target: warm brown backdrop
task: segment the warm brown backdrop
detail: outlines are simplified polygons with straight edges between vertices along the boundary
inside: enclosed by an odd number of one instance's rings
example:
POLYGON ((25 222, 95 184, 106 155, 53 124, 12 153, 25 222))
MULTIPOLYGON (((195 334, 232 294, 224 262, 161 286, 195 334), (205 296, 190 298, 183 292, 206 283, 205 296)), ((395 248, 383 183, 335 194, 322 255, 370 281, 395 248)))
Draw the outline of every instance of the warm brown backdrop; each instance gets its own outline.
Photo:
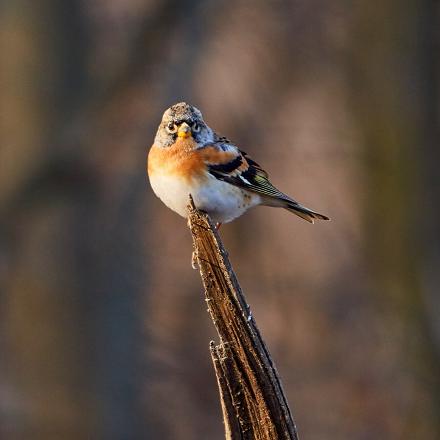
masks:
POLYGON ((275 184, 304 203, 331 216, 334 221, 311 226, 286 212, 261 207, 222 229, 222 235, 253 312, 277 363, 302 439, 432 439, 440 437, 440 298, 440 257, 439 40, 439 1, 419 1, 227 0, 75 0, 5 0, 0 7, 1 66, 0 215, 0 437, 7 439, 222 439, 223 431, 215 381, 207 344, 215 335, 207 314, 198 274, 190 268, 191 240, 184 220, 165 208, 152 193, 145 178, 144 161, 163 110, 175 101, 186 100, 201 108, 208 123, 250 153, 268 169, 275 184))

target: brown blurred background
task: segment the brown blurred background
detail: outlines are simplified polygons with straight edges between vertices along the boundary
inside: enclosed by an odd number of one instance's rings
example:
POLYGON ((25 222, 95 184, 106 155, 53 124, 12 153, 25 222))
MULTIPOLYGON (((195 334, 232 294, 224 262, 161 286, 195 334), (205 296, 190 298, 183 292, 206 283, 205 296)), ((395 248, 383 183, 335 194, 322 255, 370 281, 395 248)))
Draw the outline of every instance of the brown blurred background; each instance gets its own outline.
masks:
POLYGON ((439 28, 439 1, 337 1, 192 0, 170 1, 140 0, 6 0, 1 3, 0 282, 0 439, 222 439, 221 413, 207 343, 216 336, 206 311, 199 276, 190 266, 191 239, 184 220, 166 208, 154 196, 145 177, 145 159, 164 108, 183 99, 201 108, 208 123, 257 159, 270 172, 274 183, 303 203, 332 217, 332 221, 312 226, 284 211, 260 207, 220 230, 235 269, 280 372, 302 439, 440 439, 440 271, 439 28))

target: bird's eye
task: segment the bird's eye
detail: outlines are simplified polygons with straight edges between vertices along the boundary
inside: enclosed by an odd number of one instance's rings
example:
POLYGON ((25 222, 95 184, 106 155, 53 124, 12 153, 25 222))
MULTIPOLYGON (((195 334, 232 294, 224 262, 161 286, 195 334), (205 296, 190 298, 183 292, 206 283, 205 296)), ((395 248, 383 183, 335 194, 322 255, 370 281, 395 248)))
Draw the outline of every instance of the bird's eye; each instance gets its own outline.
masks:
POLYGON ((168 123, 168 124, 166 128, 168 132, 172 134, 176 133, 178 128, 176 124, 172 122, 168 123))
POLYGON ((195 132, 199 132, 200 130, 200 125, 196 122, 195 121, 192 125, 192 131, 195 132))

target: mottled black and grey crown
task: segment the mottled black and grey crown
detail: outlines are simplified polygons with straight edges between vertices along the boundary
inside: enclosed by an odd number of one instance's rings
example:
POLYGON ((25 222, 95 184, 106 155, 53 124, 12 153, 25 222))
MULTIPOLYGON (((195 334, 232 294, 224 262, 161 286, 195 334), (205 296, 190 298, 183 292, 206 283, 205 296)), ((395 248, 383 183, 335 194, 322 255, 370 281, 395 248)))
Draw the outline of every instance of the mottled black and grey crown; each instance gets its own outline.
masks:
POLYGON ((163 119, 167 119, 167 122, 172 121, 178 124, 182 122, 186 122, 190 125, 195 121, 199 122, 204 120, 201 112, 195 107, 184 102, 176 103, 164 112, 163 119))
POLYGON ((172 145, 176 139, 176 135, 171 134, 167 131, 167 127, 171 124, 175 124, 178 126, 184 122, 186 122, 190 127, 197 123, 200 128, 198 132, 193 134, 194 139, 199 147, 207 144, 213 141, 214 137, 212 130, 207 126, 199 109, 185 102, 180 102, 167 109, 164 113, 155 138, 155 145, 163 147, 168 147, 172 145))

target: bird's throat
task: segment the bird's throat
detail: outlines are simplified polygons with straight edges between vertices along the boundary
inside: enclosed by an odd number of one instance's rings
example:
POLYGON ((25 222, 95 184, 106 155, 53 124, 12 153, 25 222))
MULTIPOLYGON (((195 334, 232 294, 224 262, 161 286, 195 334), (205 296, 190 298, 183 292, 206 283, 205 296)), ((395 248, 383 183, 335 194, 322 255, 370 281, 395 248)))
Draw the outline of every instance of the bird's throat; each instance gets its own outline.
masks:
POLYGON ((180 137, 177 138, 175 143, 173 147, 179 150, 187 151, 191 151, 196 149, 197 148, 197 144, 193 137, 191 136, 186 138, 180 137))

